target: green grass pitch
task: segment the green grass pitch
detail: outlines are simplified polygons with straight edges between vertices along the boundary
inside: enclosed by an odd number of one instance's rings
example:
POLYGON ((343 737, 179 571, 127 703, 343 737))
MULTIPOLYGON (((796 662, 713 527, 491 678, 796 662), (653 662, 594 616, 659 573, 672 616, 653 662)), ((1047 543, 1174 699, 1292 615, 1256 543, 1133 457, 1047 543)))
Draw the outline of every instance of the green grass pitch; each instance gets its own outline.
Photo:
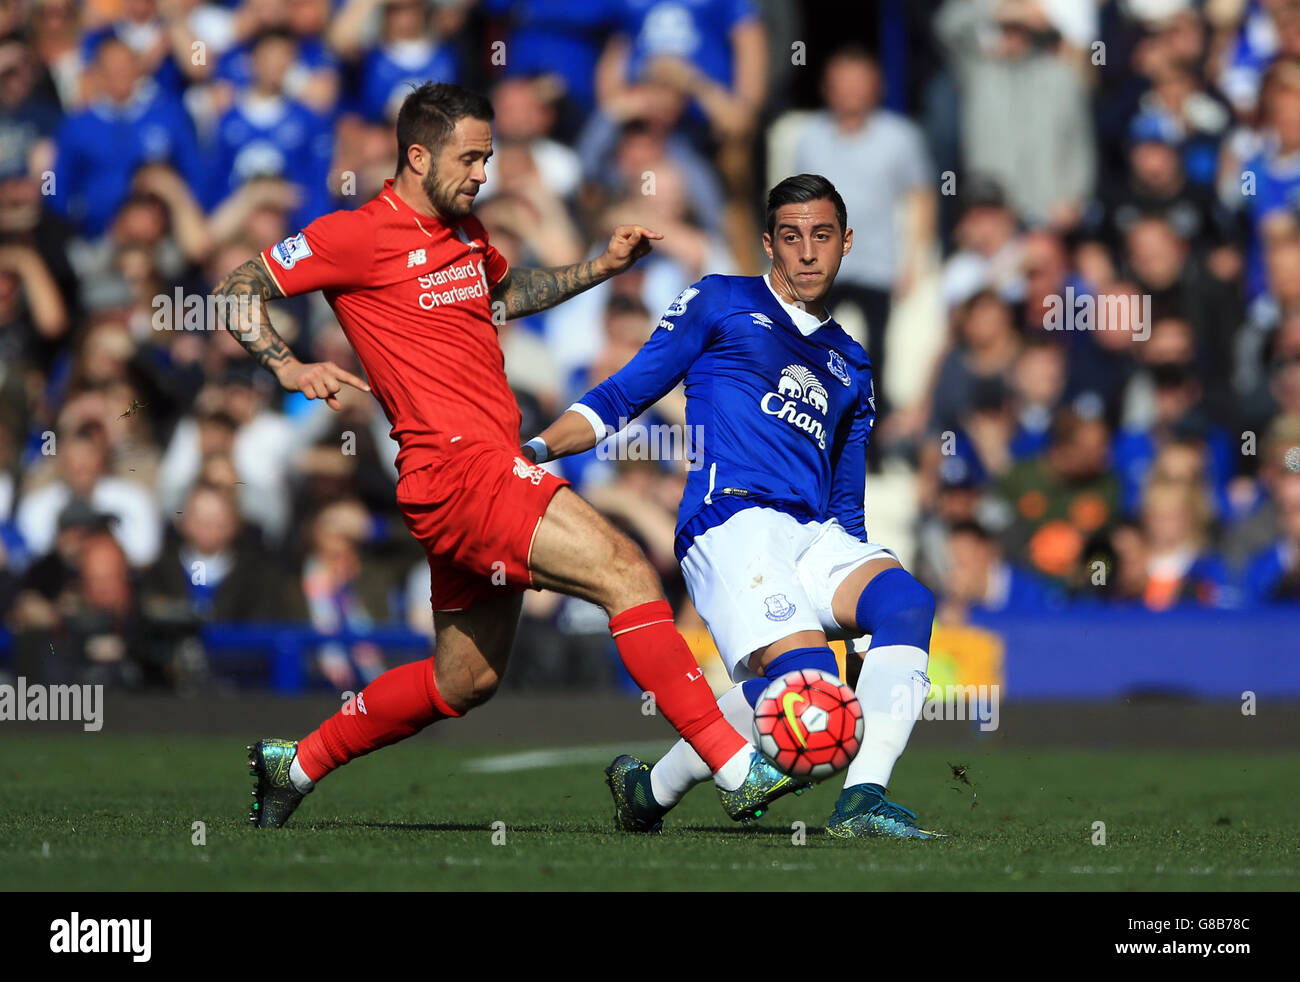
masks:
POLYGON ((835 778, 801 797, 784 799, 753 828, 730 824, 709 787, 697 788, 671 816, 662 835, 636 838, 614 831, 602 769, 617 747, 594 747, 507 755, 499 749, 447 747, 423 738, 373 754, 335 773, 305 802, 288 829, 253 831, 245 819, 250 787, 241 739, 13 734, 0 743, 0 888, 7 890, 813 890, 1295 890, 1300 887, 1294 788, 1300 753, 977 751, 963 757, 919 750, 906 755, 890 790, 932 827, 953 833, 947 841, 831 841, 821 832, 840 785, 835 778), (950 764, 964 764, 973 788, 955 779, 950 764), (1105 844, 1093 845, 1095 822, 1105 822, 1105 844), (806 825, 805 843, 797 845, 796 821, 806 825), (195 822, 203 822, 205 844, 196 844, 195 822))

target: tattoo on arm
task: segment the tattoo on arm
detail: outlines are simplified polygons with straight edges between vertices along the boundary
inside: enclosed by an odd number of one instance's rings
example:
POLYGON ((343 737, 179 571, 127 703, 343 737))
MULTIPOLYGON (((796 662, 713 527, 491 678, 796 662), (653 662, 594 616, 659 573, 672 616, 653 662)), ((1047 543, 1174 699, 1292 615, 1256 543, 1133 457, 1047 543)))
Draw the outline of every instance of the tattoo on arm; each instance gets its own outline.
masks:
POLYGON ((505 303, 505 315, 507 319, 526 316, 551 308, 571 297, 586 290, 608 278, 610 274, 601 270, 593 259, 569 266, 548 268, 515 268, 492 290, 492 301, 505 303))
POLYGON ((261 366, 274 373, 294 357, 288 346, 271 325, 265 301, 284 297, 259 257, 255 257, 231 272, 215 289, 215 295, 225 300, 216 305, 217 316, 226 328, 261 366))

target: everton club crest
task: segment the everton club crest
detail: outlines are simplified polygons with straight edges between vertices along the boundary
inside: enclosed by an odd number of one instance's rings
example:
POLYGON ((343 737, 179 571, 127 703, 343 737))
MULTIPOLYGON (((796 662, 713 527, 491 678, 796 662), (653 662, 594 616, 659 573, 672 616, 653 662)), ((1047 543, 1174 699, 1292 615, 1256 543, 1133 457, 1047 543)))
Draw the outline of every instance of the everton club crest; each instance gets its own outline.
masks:
POLYGON ((829 361, 827 367, 832 374, 846 386, 851 385, 851 380, 845 359, 836 351, 832 349, 829 353, 829 361))

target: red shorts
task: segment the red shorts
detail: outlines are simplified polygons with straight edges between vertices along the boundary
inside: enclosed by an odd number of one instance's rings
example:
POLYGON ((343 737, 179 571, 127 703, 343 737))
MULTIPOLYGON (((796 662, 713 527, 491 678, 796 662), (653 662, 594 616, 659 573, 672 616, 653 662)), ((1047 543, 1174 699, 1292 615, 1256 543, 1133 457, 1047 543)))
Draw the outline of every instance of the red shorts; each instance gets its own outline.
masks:
POLYGON ((431 603, 434 611, 464 611, 482 599, 521 592, 533 586, 529 562, 533 539, 552 496, 569 482, 548 472, 507 449, 483 444, 466 446, 450 455, 443 463, 411 471, 400 478, 396 495, 408 528, 425 549, 431 572, 431 603))

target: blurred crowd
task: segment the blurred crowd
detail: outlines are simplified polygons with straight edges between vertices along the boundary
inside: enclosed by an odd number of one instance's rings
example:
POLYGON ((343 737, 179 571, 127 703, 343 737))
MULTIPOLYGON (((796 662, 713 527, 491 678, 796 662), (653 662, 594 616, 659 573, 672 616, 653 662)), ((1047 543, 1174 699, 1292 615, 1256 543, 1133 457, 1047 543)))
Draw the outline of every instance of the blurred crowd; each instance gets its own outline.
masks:
MULTIPOLYGON (((341 413, 280 391, 213 318, 207 295, 226 272, 330 210, 364 204, 395 170, 395 112, 414 82, 455 81, 491 94, 497 147, 476 211, 512 265, 563 265, 599 252, 615 224, 639 222, 666 234, 647 261, 552 311, 501 328, 506 367, 530 436, 633 355, 679 290, 706 273, 760 273, 764 180, 811 170, 841 189, 856 239, 832 295, 833 309, 887 378, 892 348, 911 339, 885 329, 904 300, 927 294, 943 322, 944 343, 924 355, 922 398, 895 402, 881 384, 867 495, 881 475, 906 473, 919 511, 911 542, 893 542, 940 597, 940 619, 958 624, 973 613, 1121 604, 1156 609, 1300 603, 1300 0, 930 0, 853 4, 853 12, 782 0, 2 0, 0 27, 0 610, 19 671, 198 686, 209 672, 198 632, 205 623, 297 621, 329 633, 397 622, 431 634, 427 564, 395 510, 395 448, 377 403, 346 389, 341 413)), ((671 542, 684 462, 635 460, 594 452, 558 465, 587 498, 642 545, 690 621, 671 542)), ((602 612, 575 599, 528 593, 512 685, 601 686, 616 678, 602 612)), ((277 302, 274 323, 299 356, 360 370, 327 304, 316 295, 277 302)), ((337 688, 354 688, 384 669, 380 650, 363 642, 314 649, 315 670, 337 688)), ((683 423, 680 391, 649 412, 647 422, 683 423)))

